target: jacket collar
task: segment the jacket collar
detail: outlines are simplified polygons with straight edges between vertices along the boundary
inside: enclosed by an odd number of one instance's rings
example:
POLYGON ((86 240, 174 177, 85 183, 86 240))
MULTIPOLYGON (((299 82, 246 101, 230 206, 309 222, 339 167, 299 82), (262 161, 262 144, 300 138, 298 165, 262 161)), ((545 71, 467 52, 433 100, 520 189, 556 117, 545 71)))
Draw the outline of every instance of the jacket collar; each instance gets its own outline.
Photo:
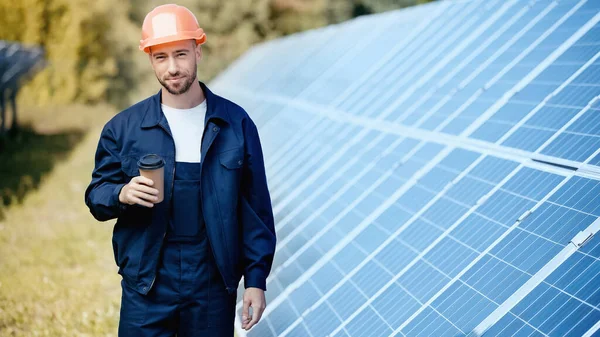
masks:
MULTIPOLYGON (((226 123, 230 123, 226 109, 220 107, 219 96, 215 95, 203 82, 199 81, 199 83, 205 95, 207 105, 207 109, 205 119, 205 126, 210 119, 215 119, 226 123)), ((161 88, 158 93, 150 97, 146 105, 145 113, 141 125, 142 128, 147 128, 157 126, 164 117, 161 107, 161 88)))

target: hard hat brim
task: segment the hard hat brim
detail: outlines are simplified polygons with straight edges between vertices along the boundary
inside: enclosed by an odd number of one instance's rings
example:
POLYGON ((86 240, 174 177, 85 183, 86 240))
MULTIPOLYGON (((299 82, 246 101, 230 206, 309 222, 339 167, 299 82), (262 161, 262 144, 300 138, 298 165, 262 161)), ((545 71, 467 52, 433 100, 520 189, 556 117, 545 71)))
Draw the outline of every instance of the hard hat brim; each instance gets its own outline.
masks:
POLYGON ((158 38, 150 38, 145 40, 141 40, 140 43, 139 49, 146 53, 150 53, 150 47, 158 45, 177 41, 188 40, 192 39, 196 41, 196 45, 200 45, 206 43, 206 36, 204 32, 200 29, 200 31, 180 32, 175 35, 166 36, 158 38))

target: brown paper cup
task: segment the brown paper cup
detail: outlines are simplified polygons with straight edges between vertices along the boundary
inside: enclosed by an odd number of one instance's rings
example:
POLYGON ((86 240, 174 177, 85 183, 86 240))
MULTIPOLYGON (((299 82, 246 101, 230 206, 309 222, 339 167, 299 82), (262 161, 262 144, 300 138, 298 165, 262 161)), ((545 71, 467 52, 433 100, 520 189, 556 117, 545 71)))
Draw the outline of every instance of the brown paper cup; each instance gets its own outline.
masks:
POLYGON ((164 199, 164 160, 159 156, 155 154, 150 154, 142 157, 138 162, 138 166, 140 175, 145 177, 151 179, 154 183, 152 187, 158 189, 158 200, 152 202, 156 204, 162 202, 164 199))
POLYGON ((141 175, 152 180, 155 184, 151 187, 158 189, 159 193, 158 194, 158 200, 151 202, 155 203, 159 203, 163 201, 164 197, 164 167, 160 167, 162 168, 150 170, 140 169, 139 171, 141 175))

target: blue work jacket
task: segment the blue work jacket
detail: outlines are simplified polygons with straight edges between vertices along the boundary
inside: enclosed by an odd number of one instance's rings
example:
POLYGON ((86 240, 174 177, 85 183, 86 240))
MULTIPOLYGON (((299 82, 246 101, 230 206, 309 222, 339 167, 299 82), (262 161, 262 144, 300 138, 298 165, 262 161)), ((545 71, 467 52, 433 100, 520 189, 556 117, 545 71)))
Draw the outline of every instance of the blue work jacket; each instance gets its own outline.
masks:
MULTIPOLYGON (((161 91, 117 114, 106 123, 102 130, 95 155, 95 165, 90 183, 85 192, 85 202, 93 216, 101 222, 117 218, 113 231, 112 242, 115 261, 126 285, 146 295, 154 283, 159 256, 169 221, 175 169, 175 144, 165 116, 161 108, 161 91), (128 205, 120 202, 118 197, 122 187, 139 174, 137 162, 142 156, 151 153, 158 154, 165 159, 164 200, 150 208, 136 204, 128 205)), ((201 148, 201 205, 208 238, 218 267, 229 293, 234 293, 243 275, 245 288, 256 287, 266 290, 266 280, 271 268, 276 242, 272 209, 265 173, 262 150, 256 126, 244 109, 232 102, 211 92, 204 83, 200 82, 206 98, 207 107, 204 132, 201 148)))

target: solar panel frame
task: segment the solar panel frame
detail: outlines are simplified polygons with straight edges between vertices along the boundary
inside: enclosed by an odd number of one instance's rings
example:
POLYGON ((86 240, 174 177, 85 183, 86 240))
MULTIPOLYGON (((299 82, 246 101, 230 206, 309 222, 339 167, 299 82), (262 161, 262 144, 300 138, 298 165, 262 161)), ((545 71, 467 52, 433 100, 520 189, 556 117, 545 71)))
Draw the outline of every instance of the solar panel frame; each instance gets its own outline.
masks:
MULTIPOLYGON (((598 7, 584 0, 555 2, 447 1, 411 10, 413 14, 433 8, 434 24, 417 26, 405 40, 362 71, 364 76, 351 83, 340 73, 359 55, 366 42, 338 58, 328 53, 327 42, 295 59, 273 78, 258 85, 230 85, 240 68, 220 77, 218 89, 253 105, 277 107, 266 123, 266 130, 274 130, 282 115, 294 130, 281 146, 264 146, 279 239, 274 269, 268 281, 268 307, 262 323, 252 330, 249 336, 314 336, 318 335, 353 336, 388 334, 477 335, 509 328, 518 333, 547 334, 513 313, 509 301, 518 304, 547 284, 545 280, 568 261, 574 267, 578 263, 569 257, 583 254, 567 244, 558 253, 556 240, 525 229, 550 205, 549 201, 574 179, 598 180, 597 162, 598 146, 584 142, 586 153, 561 150, 572 157, 561 158, 543 149, 553 142, 567 144, 560 135, 595 135, 594 118, 595 98, 558 123, 551 136, 525 148, 514 148, 508 140, 530 121, 542 120, 535 114, 563 107, 551 100, 588 68, 592 69, 597 55, 561 67, 562 59, 581 39, 599 24, 598 7), (372 304, 391 306, 379 300, 396 288, 413 297, 417 306, 406 308, 411 315, 390 325, 372 304), (498 274, 505 279, 514 273, 516 281, 503 290, 475 286, 460 278, 486 266, 480 277, 491 277, 488 271, 507 266, 515 270, 512 274, 498 274), (455 313, 451 319, 440 314, 445 302, 459 296, 480 296, 490 303, 468 319, 455 313), (297 78, 301 63, 311 59, 324 60, 319 71, 295 84, 299 87, 283 93, 278 89, 297 78), (496 178, 472 176, 468 172, 485 172, 481 167, 493 162, 511 170, 496 178), (437 273, 449 280, 422 291, 417 281, 430 278, 437 273), (393 268, 389 247, 406 247, 398 254, 410 264, 393 268), (509 39, 504 33, 531 12, 533 19, 509 39), (489 231, 475 237, 466 229, 487 218, 489 231), (503 129, 490 136, 481 126, 496 120, 503 122, 503 129), (532 188, 529 195, 517 198, 538 175, 546 190, 532 188), (504 115, 507 104, 529 106, 520 115, 504 115), (524 237, 522 249, 537 257, 537 261, 523 259, 514 252, 524 237), (442 210, 455 214, 454 222, 440 227, 442 210), (446 20, 456 23, 457 30, 450 24, 447 36, 436 33, 446 20), (364 294, 360 302, 348 302, 352 294, 364 294), (468 60, 482 60, 479 68, 468 67, 468 60), (447 90, 458 74, 461 81, 455 89, 447 90), (488 51, 497 41, 505 41, 493 54, 488 51), (444 265, 447 258, 470 263, 444 265), (521 41, 528 41, 528 47, 510 48, 521 41), (400 217, 400 229, 388 219, 400 217), (477 244, 473 248, 452 235, 477 244), (492 205, 512 206, 510 212, 492 205), (548 21, 545 30, 538 29, 544 20, 548 21), (451 113, 443 115, 436 114, 444 108, 451 113), (532 101, 519 101, 520 94, 532 101), (463 255, 445 256, 444 251, 463 255), (477 159, 466 160, 465 152, 477 159)), ((330 41, 366 22, 331 28, 325 40, 330 41)), ((597 324, 589 326, 577 321, 589 336, 600 328, 597 324)), ((401 11, 385 17, 390 20, 407 12, 401 11)), ((284 39, 289 49, 295 37, 284 39)), ((564 240, 574 233, 568 232, 559 239, 564 240)), ((587 218, 577 226, 585 226, 587 218)))

